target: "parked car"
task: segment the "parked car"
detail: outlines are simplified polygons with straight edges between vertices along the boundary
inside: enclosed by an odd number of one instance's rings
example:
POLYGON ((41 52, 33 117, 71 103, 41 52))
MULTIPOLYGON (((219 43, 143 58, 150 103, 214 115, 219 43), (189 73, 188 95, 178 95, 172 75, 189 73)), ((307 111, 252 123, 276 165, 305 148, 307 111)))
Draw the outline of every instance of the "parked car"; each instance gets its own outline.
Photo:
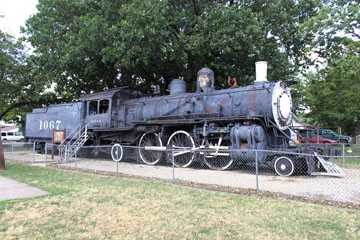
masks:
POLYGON ((311 134, 308 136, 304 136, 303 135, 304 139, 302 139, 298 137, 298 141, 302 143, 306 143, 307 142, 317 144, 315 143, 324 144, 335 144, 338 142, 336 141, 331 139, 323 138, 317 138, 317 135, 311 134))
POLYGON ((22 133, 20 132, 1 132, 1 140, 4 141, 23 141, 24 139, 24 137, 22 133))
POLYGON ((318 129, 313 129, 308 133, 316 135, 319 134, 319 138, 322 138, 334 140, 340 143, 350 143, 352 142, 352 138, 350 136, 344 135, 340 135, 333 131, 334 130, 326 129, 322 129, 316 130, 318 129))

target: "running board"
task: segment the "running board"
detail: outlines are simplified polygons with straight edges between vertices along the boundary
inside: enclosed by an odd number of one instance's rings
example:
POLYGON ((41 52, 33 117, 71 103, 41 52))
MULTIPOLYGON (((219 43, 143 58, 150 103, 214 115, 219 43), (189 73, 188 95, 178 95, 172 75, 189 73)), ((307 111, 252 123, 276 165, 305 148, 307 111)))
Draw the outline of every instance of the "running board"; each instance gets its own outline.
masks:
POLYGON ((322 157, 315 152, 314 153, 314 154, 319 161, 322 166, 326 171, 327 172, 314 172, 310 174, 313 175, 319 175, 328 176, 341 177, 345 177, 345 173, 344 172, 339 166, 334 163, 333 162, 324 160, 322 157))
MULTIPOLYGON (((204 147, 206 146, 202 146, 198 147, 192 148, 187 149, 186 147, 179 147, 180 150, 177 151, 185 151, 185 150, 189 152, 190 151, 197 151, 201 149, 205 149, 207 148, 212 150, 215 149, 225 150, 229 150, 229 147, 227 146, 219 146, 221 147, 216 146, 212 146, 204 147)), ((149 151, 157 151, 164 152, 168 149, 167 148, 166 146, 144 146, 144 150, 149 151)), ((172 150, 176 151, 176 148, 173 148, 172 150)), ((169 148, 170 149, 171 151, 171 148, 169 148)))

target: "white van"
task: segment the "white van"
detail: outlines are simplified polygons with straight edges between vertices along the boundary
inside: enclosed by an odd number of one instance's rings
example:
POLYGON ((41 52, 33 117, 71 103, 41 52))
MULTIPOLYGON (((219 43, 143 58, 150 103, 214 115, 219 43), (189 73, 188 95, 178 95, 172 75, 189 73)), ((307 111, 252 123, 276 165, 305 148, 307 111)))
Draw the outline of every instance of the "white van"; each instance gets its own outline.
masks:
POLYGON ((4 141, 23 141, 24 139, 24 137, 21 132, 1 132, 1 140, 4 141))

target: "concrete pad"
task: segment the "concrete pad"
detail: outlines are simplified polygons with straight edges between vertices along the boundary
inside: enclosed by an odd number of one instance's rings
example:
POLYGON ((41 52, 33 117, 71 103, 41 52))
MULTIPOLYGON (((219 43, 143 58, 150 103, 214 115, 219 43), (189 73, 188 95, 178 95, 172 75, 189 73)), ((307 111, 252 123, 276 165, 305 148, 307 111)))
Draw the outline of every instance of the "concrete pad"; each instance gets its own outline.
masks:
POLYGON ((47 192, 39 189, 17 181, 7 178, 0 176, 0 201, 5 200, 24 198, 29 198, 43 195, 50 194, 47 192))

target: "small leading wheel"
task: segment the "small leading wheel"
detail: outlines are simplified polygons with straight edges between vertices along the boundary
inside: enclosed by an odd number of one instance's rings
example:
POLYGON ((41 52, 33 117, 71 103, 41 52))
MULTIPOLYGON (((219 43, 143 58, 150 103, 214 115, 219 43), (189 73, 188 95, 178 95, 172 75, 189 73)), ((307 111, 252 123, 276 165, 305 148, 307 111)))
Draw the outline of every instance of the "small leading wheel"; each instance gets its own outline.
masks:
POLYGON ((276 173, 280 176, 289 176, 293 174, 295 169, 293 161, 289 158, 284 156, 281 156, 275 160, 274 166, 276 173))
POLYGON ((173 150, 169 153, 169 155, 171 162, 173 162, 175 166, 180 167, 188 167, 193 161, 195 156, 195 152, 191 150, 195 149, 195 144, 193 139, 190 134, 185 131, 180 130, 173 133, 170 137, 167 144, 169 149, 173 150), (172 158, 172 154, 173 152, 173 156, 172 158))
POLYGON ((139 156, 140 158, 145 164, 150 165, 154 165, 158 163, 161 159, 163 152, 160 151, 146 150, 145 151, 145 147, 154 147, 152 146, 158 147, 162 147, 162 142, 160 137, 155 133, 144 133, 140 139, 139 142, 139 156))
POLYGON ((225 170, 230 168, 231 167, 232 167, 234 161, 233 160, 230 156, 213 156, 215 157, 209 156, 204 156, 204 161, 207 166, 211 169, 216 170, 225 170))

